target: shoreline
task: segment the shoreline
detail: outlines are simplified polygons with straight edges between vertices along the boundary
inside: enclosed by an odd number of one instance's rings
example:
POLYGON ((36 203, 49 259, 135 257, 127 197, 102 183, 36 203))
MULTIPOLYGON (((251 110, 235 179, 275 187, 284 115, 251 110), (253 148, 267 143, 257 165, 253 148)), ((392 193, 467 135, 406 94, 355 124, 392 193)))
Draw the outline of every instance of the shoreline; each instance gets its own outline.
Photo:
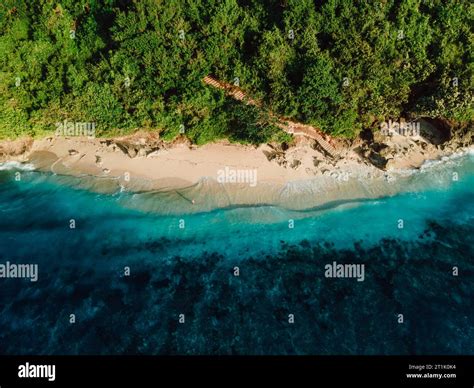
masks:
MULTIPOLYGON (((301 210, 324 208, 331 204, 386 197, 415 188, 413 172, 425 170, 425 166, 462 155, 473 149, 471 145, 453 150, 423 146, 423 156, 416 150, 408 154, 398 154, 399 160, 383 170, 371 164, 356 152, 360 141, 339 150, 344 157, 334 160, 320 153, 308 139, 300 137, 296 138, 294 144, 284 150, 270 144, 255 146, 232 144, 224 141, 197 147, 183 141, 164 143, 146 155, 131 157, 124 146, 124 138, 106 139, 48 137, 33 141, 26 151, 9 157, 9 161, 27 163, 27 168, 63 177, 71 185, 97 192, 112 194, 125 191, 146 199, 127 204, 145 211, 171 214, 194 213, 235 206, 273 205, 296 211, 301 210), (256 182, 219 182, 219 171, 226 169, 255 172, 256 182), (145 200, 152 195, 154 200, 145 200), (159 202, 158 197, 166 199, 159 202)), ((148 148, 152 142, 142 133, 125 139, 131 144, 137 143, 148 148)), ((393 150, 407 142, 406 138, 391 140, 393 150)))

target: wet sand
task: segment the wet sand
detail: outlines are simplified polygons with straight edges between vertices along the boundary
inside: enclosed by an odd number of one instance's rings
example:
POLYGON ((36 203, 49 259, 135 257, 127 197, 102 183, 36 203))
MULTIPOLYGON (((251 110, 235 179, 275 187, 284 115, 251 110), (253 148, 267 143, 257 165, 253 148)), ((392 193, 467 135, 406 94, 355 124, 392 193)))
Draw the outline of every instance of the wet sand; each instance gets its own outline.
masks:
MULTIPOLYGON (((361 160, 350 150, 346 150, 344 157, 336 161, 322 158, 304 139, 286 151, 285 157, 291 163, 284 165, 268 159, 264 152, 271 152, 272 148, 268 144, 257 147, 239 145, 223 142, 197 147, 184 144, 156 151, 147 156, 130 158, 126 153, 101 139, 51 137, 35 141, 29 152, 19 156, 17 160, 30 163, 39 171, 51 173, 65 183, 80 188, 102 193, 131 193, 134 201, 125 201, 131 206, 147 211, 182 214, 209 211, 214 209, 240 206, 271 205, 296 210, 330 207, 369 198, 378 198, 409 190, 416 190, 416 185, 412 184, 420 174, 419 169, 413 169, 410 161, 402 160, 397 167, 389 171, 383 171, 361 160), (253 180, 244 174, 234 180, 228 173, 222 181, 222 172, 231 170, 251 173, 253 180), (318 157, 318 164, 313 162, 318 157), (297 160, 298 164, 291 162, 297 160)), ((418 167, 424 163, 422 159, 416 161, 418 167)))

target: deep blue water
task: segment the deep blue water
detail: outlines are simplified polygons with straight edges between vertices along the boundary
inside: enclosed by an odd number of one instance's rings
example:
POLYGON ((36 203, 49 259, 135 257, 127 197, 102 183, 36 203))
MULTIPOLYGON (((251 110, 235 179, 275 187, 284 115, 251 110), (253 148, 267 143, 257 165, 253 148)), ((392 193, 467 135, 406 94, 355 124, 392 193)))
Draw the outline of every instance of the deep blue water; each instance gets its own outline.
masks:
MULTIPOLYGON (((61 178, 37 172, 22 171, 21 181, 15 181, 15 169, 0 171, 0 263, 34 263, 39 265, 38 282, 21 279, 0 279, 0 354, 470 354, 474 354, 474 160, 468 156, 458 162, 459 181, 438 183, 436 178, 424 189, 391 197, 359 201, 324 210, 291 211, 272 206, 234 207, 202 213, 169 216, 136 210, 129 204, 146 199, 129 193, 101 194, 75 188, 61 178), (365 280, 325 278, 324 265, 332 262, 365 264, 365 280), (404 219, 404 229, 398 229, 398 219, 404 219), (459 276, 453 276, 453 266, 459 267, 459 276), (130 267, 130 276, 124 276, 124 267, 130 267), (179 314, 185 314, 185 323, 179 323, 179 314), (288 314, 294 314, 294 323, 288 323, 288 314), (404 323, 398 323, 398 314, 404 314, 404 323), (76 229, 69 228, 71 219, 76 221, 76 229), (294 219, 294 229, 287 227, 290 219, 294 219), (70 324, 70 314, 75 314, 76 322, 70 324), (241 275, 233 276, 236 265, 241 275)), ((167 201, 162 197, 146 196, 147 201, 167 201)))

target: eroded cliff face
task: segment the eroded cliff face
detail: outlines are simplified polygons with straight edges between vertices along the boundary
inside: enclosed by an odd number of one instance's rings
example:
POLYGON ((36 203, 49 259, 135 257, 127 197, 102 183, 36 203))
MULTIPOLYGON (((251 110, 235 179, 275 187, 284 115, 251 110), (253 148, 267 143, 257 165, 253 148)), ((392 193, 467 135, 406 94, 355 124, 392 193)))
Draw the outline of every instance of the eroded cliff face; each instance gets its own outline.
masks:
POLYGON ((5 161, 12 157, 20 157, 28 153, 33 145, 34 141, 31 137, 20 138, 15 140, 9 141, 0 141, 0 161, 5 161))
POLYGON ((318 172, 323 172, 335 169, 349 163, 358 163, 368 166, 373 166, 382 171, 419 168, 427 160, 438 159, 468 148, 474 144, 474 123, 464 124, 457 124, 438 119, 421 119, 416 124, 414 133, 400 133, 366 129, 353 141, 338 139, 334 139, 334 146, 337 151, 337 155, 328 155, 318 144, 316 140, 295 136, 293 144, 289 148, 276 144, 269 145, 271 149, 263 152, 268 160, 284 167, 297 169, 301 165, 302 155, 298 150, 305 147, 311 149, 315 167, 318 172))
POLYGON ((352 145, 352 149, 364 160, 382 170, 406 167, 417 167, 425 160, 438 158, 472 146, 474 142, 474 123, 462 124, 451 123, 440 119, 420 119, 419 134, 414 136, 408 136, 395 133, 388 135, 382 131, 373 132, 369 130, 362 132, 352 145))

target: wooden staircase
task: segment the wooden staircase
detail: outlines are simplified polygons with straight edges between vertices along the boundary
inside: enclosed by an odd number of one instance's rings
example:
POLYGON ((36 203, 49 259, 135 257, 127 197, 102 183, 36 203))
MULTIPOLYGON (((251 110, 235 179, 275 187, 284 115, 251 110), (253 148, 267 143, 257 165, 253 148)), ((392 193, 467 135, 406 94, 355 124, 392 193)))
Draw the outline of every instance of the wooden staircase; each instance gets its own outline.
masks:
POLYGON ((203 80, 205 83, 215 88, 223 90, 230 96, 237 100, 245 102, 250 105, 261 106, 257 101, 250 98, 237 86, 222 82, 215 79, 209 76, 205 76, 203 80))
MULTIPOLYGON (((331 144, 332 140, 329 136, 323 133, 318 129, 312 126, 280 117, 270 112, 270 116, 275 117, 277 121, 276 125, 287 133, 297 136, 304 136, 315 140, 324 151, 333 158, 339 157, 339 153, 335 147, 331 144)), ((210 76, 206 76, 203 80, 205 84, 218 89, 224 90, 226 94, 239 101, 242 101, 249 105, 261 107, 261 103, 248 97, 244 91, 238 87, 218 80, 210 76)))

